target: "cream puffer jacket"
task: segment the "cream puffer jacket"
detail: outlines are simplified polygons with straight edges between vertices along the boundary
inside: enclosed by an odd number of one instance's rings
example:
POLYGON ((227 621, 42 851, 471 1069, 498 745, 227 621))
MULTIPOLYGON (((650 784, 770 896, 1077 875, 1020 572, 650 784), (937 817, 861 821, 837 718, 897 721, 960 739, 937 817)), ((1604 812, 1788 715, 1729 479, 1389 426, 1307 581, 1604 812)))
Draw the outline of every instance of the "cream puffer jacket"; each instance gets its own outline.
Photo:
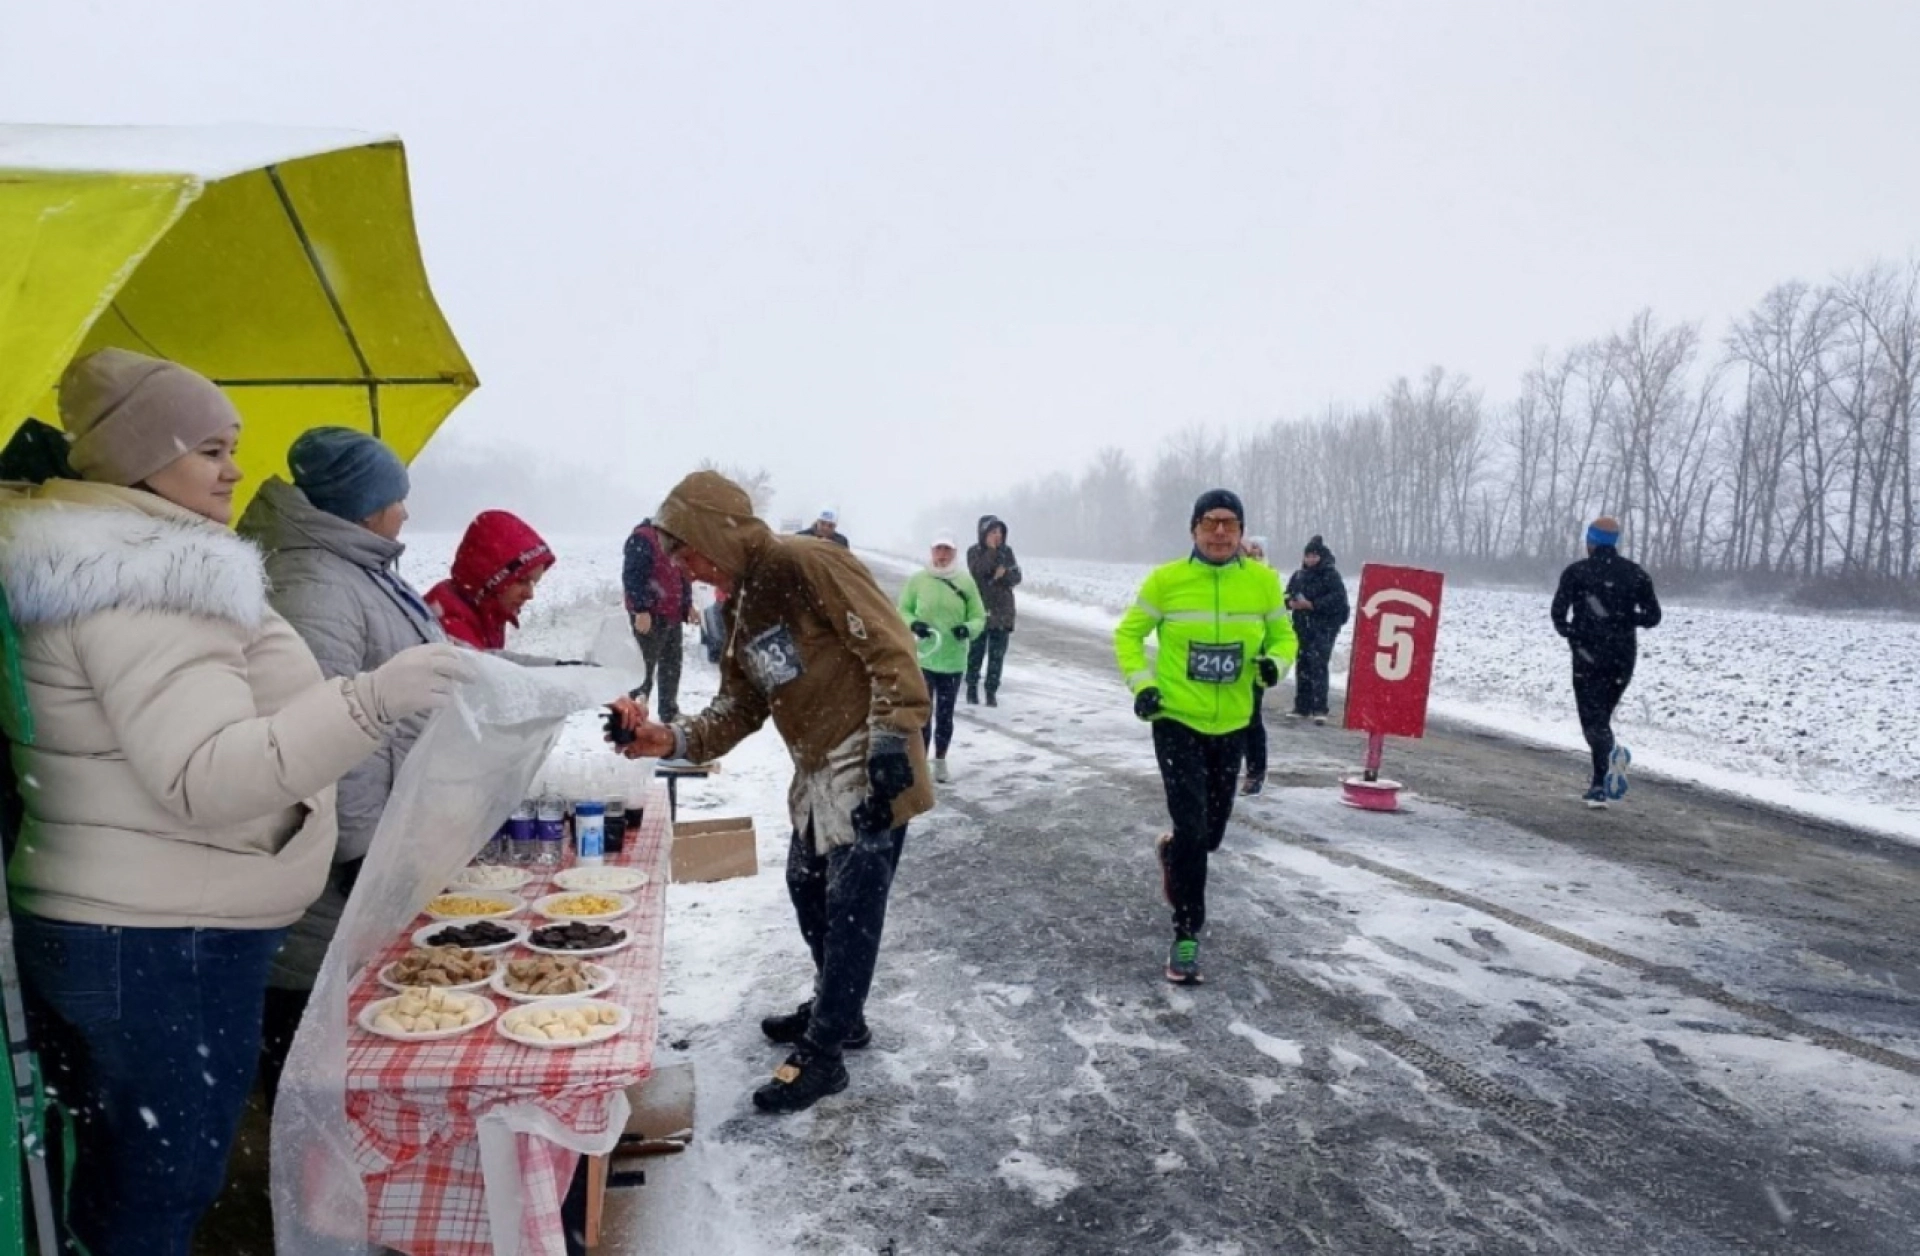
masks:
POLYGON ((144 491, 57 480, 27 496, 0 501, 0 575, 18 631, 30 728, 9 710, 4 716, 26 815, 7 878, 15 905, 49 919, 133 927, 276 928, 296 920, 324 887, 336 838, 334 782, 379 746, 384 733, 344 679, 325 680, 308 646, 269 605, 262 554, 246 540, 144 491))

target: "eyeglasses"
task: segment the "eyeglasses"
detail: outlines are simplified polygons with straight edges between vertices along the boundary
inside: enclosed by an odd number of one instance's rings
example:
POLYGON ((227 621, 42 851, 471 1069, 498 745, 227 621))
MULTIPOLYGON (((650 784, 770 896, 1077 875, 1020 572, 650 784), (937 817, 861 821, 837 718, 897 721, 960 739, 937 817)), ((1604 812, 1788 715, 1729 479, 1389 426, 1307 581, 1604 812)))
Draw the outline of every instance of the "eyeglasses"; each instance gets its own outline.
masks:
POLYGON ((1219 532, 1238 531, 1242 525, 1237 517, 1230 515, 1220 516, 1212 515, 1202 516, 1197 526, 1201 529, 1219 532))

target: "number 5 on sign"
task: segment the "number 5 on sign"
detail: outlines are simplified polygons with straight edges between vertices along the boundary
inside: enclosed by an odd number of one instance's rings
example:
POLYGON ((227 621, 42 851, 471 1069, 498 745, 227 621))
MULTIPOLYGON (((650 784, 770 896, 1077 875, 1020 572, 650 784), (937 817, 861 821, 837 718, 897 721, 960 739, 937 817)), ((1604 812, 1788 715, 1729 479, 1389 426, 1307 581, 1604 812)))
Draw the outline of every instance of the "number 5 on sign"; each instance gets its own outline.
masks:
POLYGON ((1345 711, 1345 727, 1365 732, 1410 737, 1423 736, 1440 612, 1443 574, 1414 568, 1367 564, 1362 569, 1345 711))

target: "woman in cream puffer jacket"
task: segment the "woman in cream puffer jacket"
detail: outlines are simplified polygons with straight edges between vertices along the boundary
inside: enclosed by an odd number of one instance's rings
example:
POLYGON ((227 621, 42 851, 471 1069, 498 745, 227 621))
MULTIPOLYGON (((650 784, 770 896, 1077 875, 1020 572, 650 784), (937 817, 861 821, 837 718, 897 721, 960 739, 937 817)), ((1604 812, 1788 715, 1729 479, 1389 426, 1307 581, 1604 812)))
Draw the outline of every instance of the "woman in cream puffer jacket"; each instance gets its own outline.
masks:
POLYGON ((23 708, 4 715, 25 814, 7 874, 31 1029, 57 1097, 74 1115, 78 1157, 69 1210, 73 1235, 94 1253, 186 1254, 197 1220, 221 1190, 229 1148, 255 1072, 268 963, 290 926, 322 891, 336 838, 334 782, 370 754, 404 718, 448 701, 465 668, 450 646, 420 646, 375 672, 326 681, 306 644, 269 605, 262 556, 229 531, 239 416, 217 387, 182 367, 115 349, 77 361, 61 383, 61 412, 83 482, 57 481, 0 505, 0 577, 17 630, 23 708))

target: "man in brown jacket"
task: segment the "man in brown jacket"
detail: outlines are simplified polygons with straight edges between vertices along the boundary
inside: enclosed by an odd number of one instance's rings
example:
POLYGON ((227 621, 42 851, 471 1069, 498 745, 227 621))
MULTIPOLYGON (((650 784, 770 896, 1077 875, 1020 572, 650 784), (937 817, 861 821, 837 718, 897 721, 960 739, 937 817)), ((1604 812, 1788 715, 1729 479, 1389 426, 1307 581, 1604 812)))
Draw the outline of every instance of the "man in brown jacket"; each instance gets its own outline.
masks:
POLYGON ((869 1044, 863 1009, 876 964, 890 888, 909 820, 935 805, 920 735, 931 705, 907 627, 862 564, 843 548, 777 535, 756 516, 746 491, 714 472, 696 472, 678 484, 652 518, 665 549, 692 577, 727 593, 720 691, 705 712, 664 725, 650 722, 644 708, 630 700, 619 703, 620 721, 633 738, 622 751, 631 757, 682 757, 703 763, 720 757, 771 719, 792 754, 796 772, 789 795, 793 832, 786 878, 798 921, 816 965, 815 996, 790 1015, 770 1017, 761 1026, 770 1039, 796 1048, 753 1100, 764 1112, 798 1112, 849 1084, 841 1052, 869 1044))

